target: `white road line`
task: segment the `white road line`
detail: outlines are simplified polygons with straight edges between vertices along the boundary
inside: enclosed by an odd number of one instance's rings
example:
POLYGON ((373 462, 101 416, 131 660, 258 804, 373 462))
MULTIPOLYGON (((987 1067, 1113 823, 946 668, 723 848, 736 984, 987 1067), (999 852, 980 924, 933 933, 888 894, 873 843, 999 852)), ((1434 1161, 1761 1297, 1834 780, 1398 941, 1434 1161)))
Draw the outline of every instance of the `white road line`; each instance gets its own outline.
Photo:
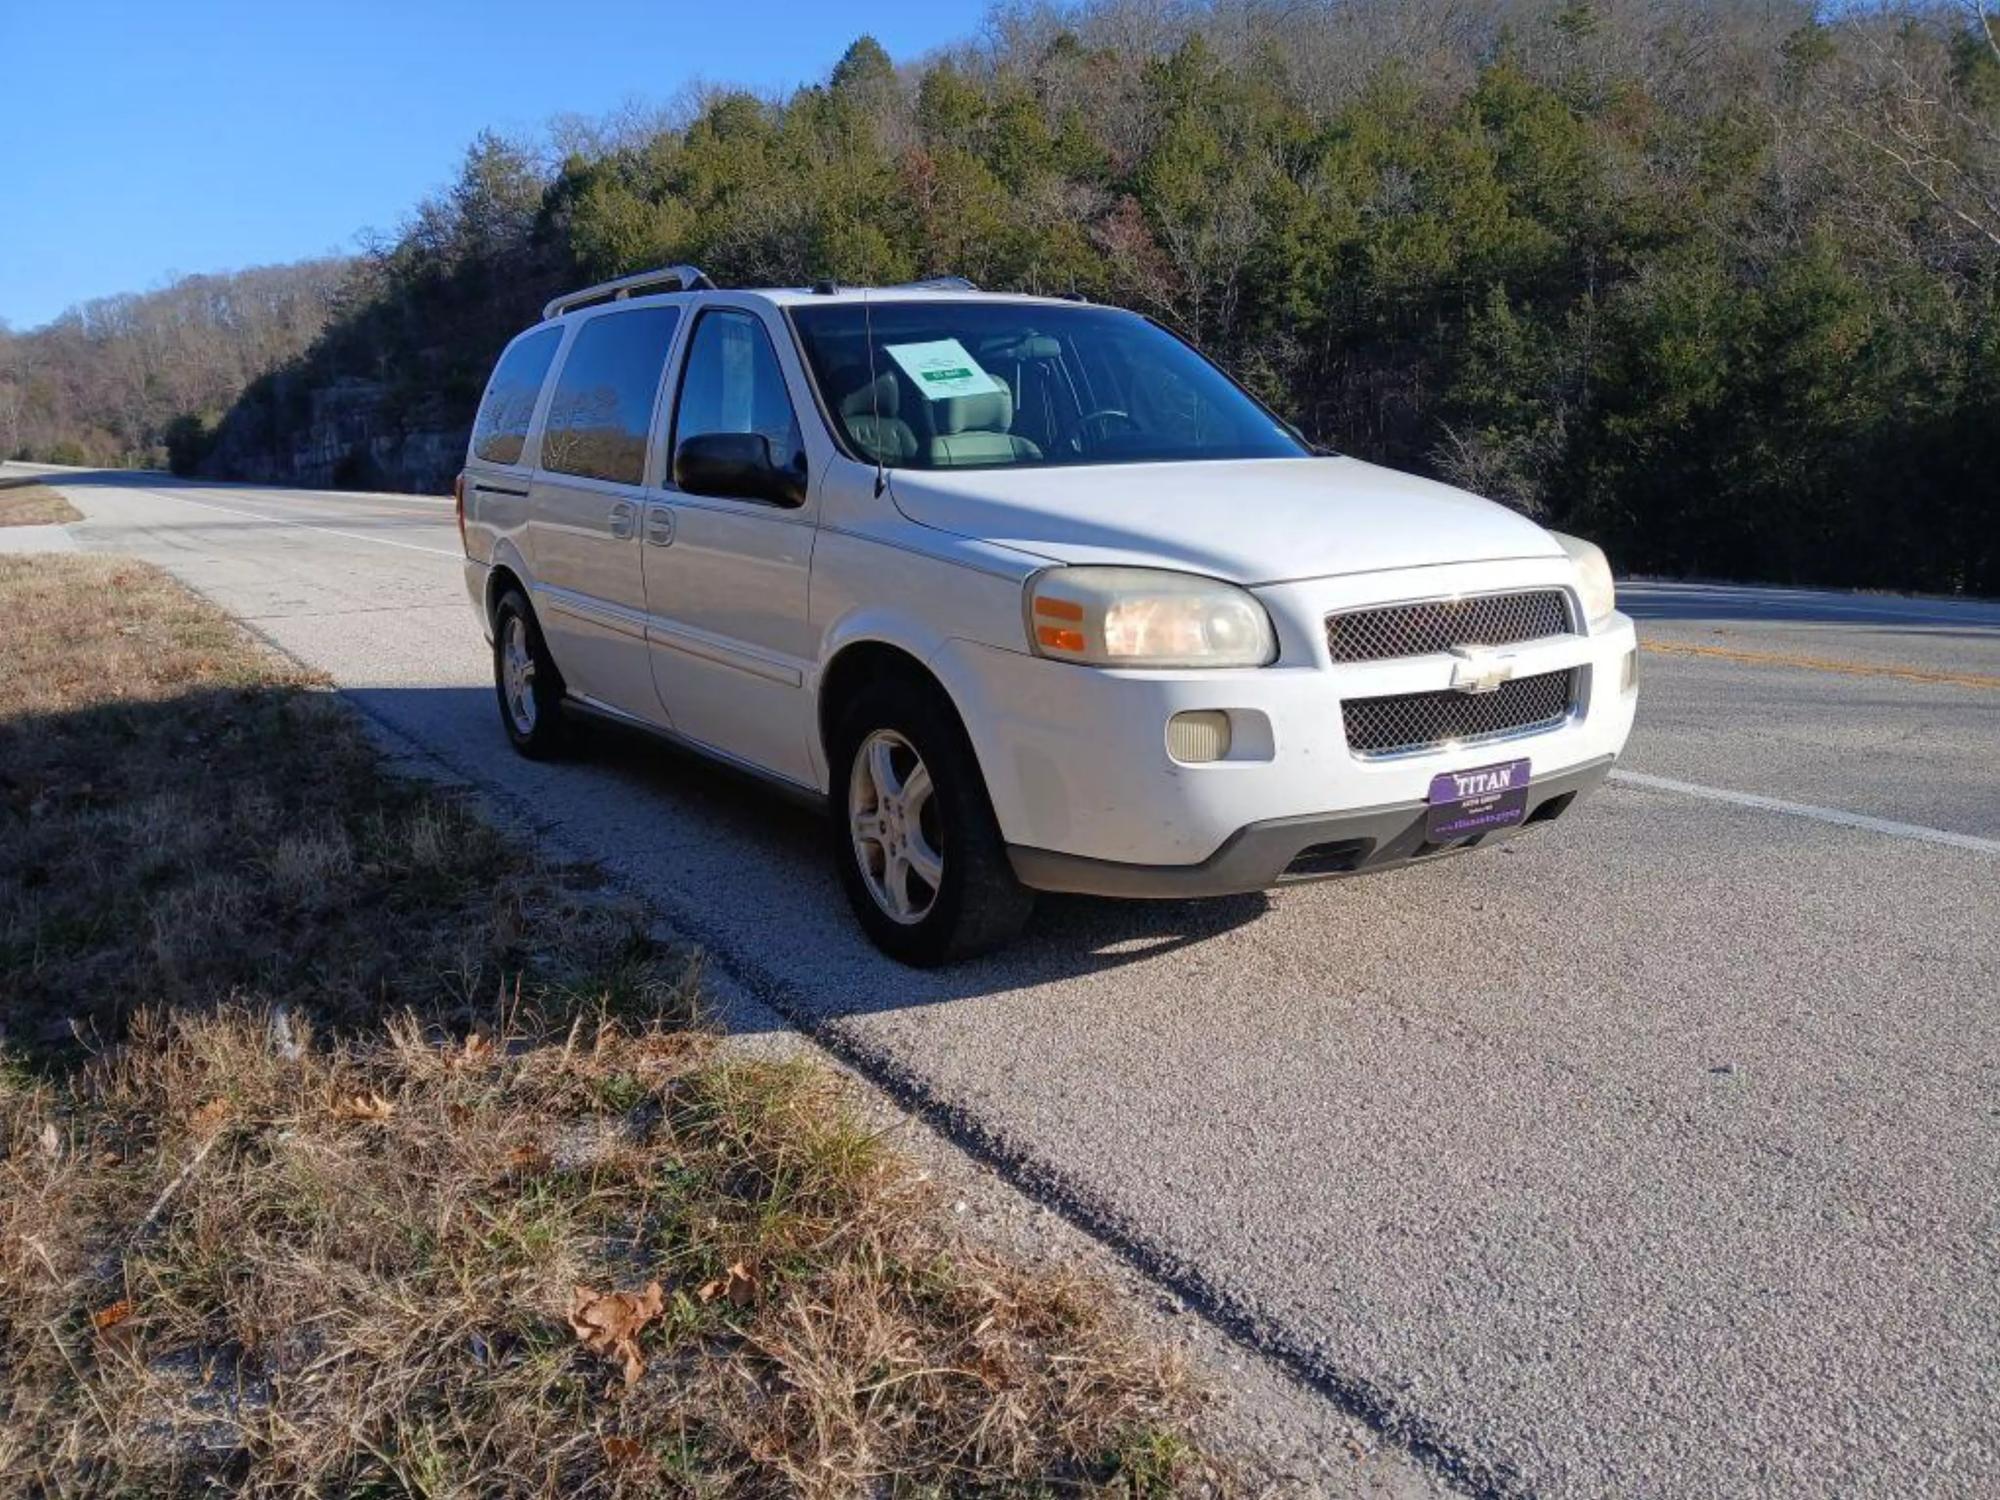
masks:
MULTIPOLYGON (((400 504, 414 506, 434 514, 441 513, 444 505, 452 502, 451 498, 410 494, 402 495, 384 492, 343 491, 337 492, 338 500, 372 504, 400 504)), ((327 500, 330 492, 289 489, 282 487, 260 487, 247 484, 241 487, 246 498, 254 498, 275 502, 297 501, 304 503, 327 500)))
POLYGON ((1609 776, 1613 781, 1809 819, 1909 840, 1937 844, 2000 856, 2000 840, 1930 828, 1836 809, 1792 802, 1751 793, 1706 786, 1624 769, 1614 769, 1609 776))
MULTIPOLYGON (((319 502, 410 505, 437 515, 451 500, 450 496, 439 497, 411 494, 400 495, 385 492, 346 491, 330 492, 257 485, 246 482, 233 482, 225 484, 199 484, 188 486, 210 493, 230 493, 272 503, 295 502, 306 504, 319 502)), ((157 490, 139 485, 125 484, 112 486, 123 488, 146 488, 148 493, 173 494, 179 486, 168 486, 157 490)))
POLYGON ((455 559, 462 559, 463 552, 435 548, 316 525, 258 512, 241 510, 204 501, 198 501, 166 491, 147 489, 134 486, 129 488, 153 498, 167 498, 179 503, 219 512, 344 538, 455 559))

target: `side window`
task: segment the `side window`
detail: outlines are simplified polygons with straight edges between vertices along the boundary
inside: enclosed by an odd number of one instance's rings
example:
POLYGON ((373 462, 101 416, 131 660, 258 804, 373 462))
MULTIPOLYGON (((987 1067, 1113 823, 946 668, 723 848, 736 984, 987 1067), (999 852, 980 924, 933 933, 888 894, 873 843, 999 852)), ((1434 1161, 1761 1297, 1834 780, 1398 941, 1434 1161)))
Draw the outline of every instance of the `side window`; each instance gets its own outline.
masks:
POLYGON ((655 400, 679 314, 675 307, 652 307, 599 315, 581 327, 562 366, 545 424, 541 450, 541 466, 548 471, 631 484, 642 482, 647 439, 655 400))
POLYGON ((776 355, 761 320, 752 314, 724 309, 706 311, 696 324, 686 362, 674 428, 675 444, 703 434, 762 434, 768 441, 774 466, 789 470, 804 461, 800 430, 776 355))
POLYGON ((537 399, 561 338, 561 328, 552 327, 519 339, 507 350, 493 374, 474 422, 473 454, 482 461, 508 465, 519 463, 537 399))

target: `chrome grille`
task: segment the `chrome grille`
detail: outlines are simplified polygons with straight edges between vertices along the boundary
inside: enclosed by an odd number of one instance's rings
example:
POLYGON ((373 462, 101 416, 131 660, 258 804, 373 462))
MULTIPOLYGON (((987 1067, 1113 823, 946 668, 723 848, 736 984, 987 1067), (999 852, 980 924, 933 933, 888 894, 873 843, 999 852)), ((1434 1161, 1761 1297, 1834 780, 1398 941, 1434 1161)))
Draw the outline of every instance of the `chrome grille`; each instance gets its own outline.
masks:
POLYGON ((1569 717, 1573 701, 1575 672, 1565 670, 1507 681, 1491 692, 1476 695, 1447 690, 1348 700, 1342 704, 1347 740, 1352 751, 1366 756, 1405 753, 1500 736, 1510 736, 1555 728, 1569 717))
POLYGON ((1438 653, 1462 645, 1497 646, 1571 632, 1571 625, 1564 593, 1549 589, 1438 599, 1348 611, 1326 616, 1325 624, 1331 659, 1336 663, 1362 662, 1438 653))

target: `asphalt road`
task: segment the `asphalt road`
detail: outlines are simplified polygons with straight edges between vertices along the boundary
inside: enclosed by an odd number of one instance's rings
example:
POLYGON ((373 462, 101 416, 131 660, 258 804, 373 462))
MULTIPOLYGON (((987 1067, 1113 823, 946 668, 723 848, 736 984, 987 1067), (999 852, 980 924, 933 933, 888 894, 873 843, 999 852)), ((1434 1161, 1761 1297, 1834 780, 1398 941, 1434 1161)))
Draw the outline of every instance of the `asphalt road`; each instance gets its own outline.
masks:
POLYGON ((810 816, 682 756, 613 737, 570 765, 531 765, 507 751, 490 694, 488 659, 463 596, 451 513, 438 502, 52 475, 90 519, 70 533, 79 546, 155 559, 342 684, 368 712, 630 879, 774 1005, 905 1091, 1217 1317, 1376 1420, 1470 1488, 1561 1495, 1992 1493, 2000 1449, 2000 606, 1692 586, 1631 586, 1624 595, 1647 641, 1640 721, 1619 779, 1561 823, 1492 852, 1369 879, 1202 905, 1048 901, 1022 944, 991 960, 939 974, 910 974, 874 956, 845 913, 810 816))

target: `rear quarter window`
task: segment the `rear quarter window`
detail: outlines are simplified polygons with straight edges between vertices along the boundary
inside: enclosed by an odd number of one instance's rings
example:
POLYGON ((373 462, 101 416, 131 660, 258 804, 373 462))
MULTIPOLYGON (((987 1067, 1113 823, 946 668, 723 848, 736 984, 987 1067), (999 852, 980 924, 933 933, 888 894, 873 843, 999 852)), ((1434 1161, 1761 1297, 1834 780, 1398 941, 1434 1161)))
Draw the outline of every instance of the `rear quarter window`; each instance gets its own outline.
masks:
POLYGON ((493 374, 474 423, 473 455, 481 461, 511 466, 520 462, 538 396, 561 339, 561 328, 552 327, 519 339, 507 350, 493 374))

